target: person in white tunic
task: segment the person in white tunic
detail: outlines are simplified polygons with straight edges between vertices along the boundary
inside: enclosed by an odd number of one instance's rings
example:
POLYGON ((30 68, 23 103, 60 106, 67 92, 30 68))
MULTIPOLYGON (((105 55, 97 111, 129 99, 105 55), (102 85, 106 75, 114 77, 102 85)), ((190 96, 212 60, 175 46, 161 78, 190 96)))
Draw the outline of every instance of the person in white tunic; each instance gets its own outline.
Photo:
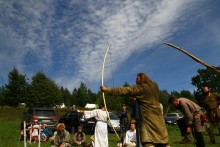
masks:
POLYGON ((136 147, 136 130, 135 123, 133 122, 131 122, 130 126, 130 130, 127 131, 126 134, 124 141, 124 142, 123 146, 126 147, 136 147))
POLYGON ((80 112, 84 113, 84 115, 85 119, 89 119, 90 118, 95 117, 96 121, 97 120, 95 128, 94 141, 94 147, 106 147, 110 146, 108 144, 108 133, 107 126, 108 116, 106 111, 104 105, 101 105, 101 109, 97 109, 90 111, 86 111, 78 110, 78 112, 80 112))

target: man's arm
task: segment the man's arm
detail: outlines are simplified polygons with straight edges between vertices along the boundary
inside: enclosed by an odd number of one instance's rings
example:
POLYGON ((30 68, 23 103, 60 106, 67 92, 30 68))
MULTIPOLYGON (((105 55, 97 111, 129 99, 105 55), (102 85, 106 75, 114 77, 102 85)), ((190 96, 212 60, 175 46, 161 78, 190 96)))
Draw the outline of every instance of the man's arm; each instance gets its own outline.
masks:
POLYGON ((220 103, 220 94, 216 93, 214 94, 218 103, 219 105, 220 103))
POLYGON ((58 135, 55 135, 54 141, 54 145, 59 146, 60 142, 59 144, 59 139, 58 135))
POLYGON ((129 141, 128 135, 128 131, 127 130, 124 141, 124 145, 127 145, 129 141))
POLYGON ((63 141, 64 142, 69 142, 70 140, 70 136, 68 131, 65 131, 65 137, 63 141))
POLYGON ((185 102, 181 101, 181 105, 182 109, 181 108, 183 115, 184 115, 186 120, 186 124, 189 126, 192 125, 193 117, 193 115, 191 111, 190 111, 188 106, 185 102))

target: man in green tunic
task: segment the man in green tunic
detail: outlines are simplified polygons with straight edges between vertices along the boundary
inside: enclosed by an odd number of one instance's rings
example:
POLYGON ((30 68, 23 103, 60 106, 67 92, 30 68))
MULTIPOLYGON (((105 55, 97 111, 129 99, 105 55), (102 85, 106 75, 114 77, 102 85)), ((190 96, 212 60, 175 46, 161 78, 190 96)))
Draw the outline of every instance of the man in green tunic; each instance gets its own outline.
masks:
POLYGON ((118 87, 108 88, 103 85, 100 88, 102 92, 106 92, 107 94, 115 96, 120 95, 125 95, 136 98, 140 108, 140 119, 139 117, 140 123, 140 137, 143 147, 148 147, 152 146, 159 147, 164 147, 168 146, 168 135, 161 109, 159 99, 159 89, 157 83, 153 82, 145 73, 138 73, 137 76, 136 81, 136 85, 128 87, 118 87))
POLYGON ((203 104, 207 112, 207 114, 209 121, 210 126, 207 129, 208 133, 209 131, 210 137, 210 144, 215 144, 215 139, 213 131, 214 127, 214 124, 217 123, 219 129, 220 121, 220 94, 211 92, 209 88, 206 86, 207 87, 203 87, 203 92, 205 95, 205 97, 203 101, 203 104))

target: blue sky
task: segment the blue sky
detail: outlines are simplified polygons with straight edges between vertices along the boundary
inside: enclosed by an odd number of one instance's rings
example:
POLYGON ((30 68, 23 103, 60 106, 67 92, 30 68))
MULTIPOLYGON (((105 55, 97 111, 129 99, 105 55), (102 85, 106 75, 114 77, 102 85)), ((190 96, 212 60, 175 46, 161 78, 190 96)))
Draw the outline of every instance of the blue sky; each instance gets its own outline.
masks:
POLYGON ((220 0, 214 0, 136 0, 117 0, 113 1, 107 0, 18 0, 0 0, 0 85, 8 83, 8 74, 15 66, 22 74, 26 74, 30 78, 39 71, 42 71, 59 85, 72 90, 79 87, 80 82, 85 83, 93 92, 97 92, 101 83, 103 59, 107 48, 110 43, 111 46, 106 59, 104 80, 104 84, 109 87, 116 86, 122 86, 126 81, 131 85, 135 84, 136 73, 144 72, 158 84, 161 90, 165 89, 169 92, 173 91, 190 90, 191 92, 196 89, 191 83, 191 78, 196 75, 198 69, 206 69, 204 67, 187 56, 176 50, 163 44, 163 42, 170 42, 179 46, 201 59, 210 64, 216 66, 220 66, 220 0))

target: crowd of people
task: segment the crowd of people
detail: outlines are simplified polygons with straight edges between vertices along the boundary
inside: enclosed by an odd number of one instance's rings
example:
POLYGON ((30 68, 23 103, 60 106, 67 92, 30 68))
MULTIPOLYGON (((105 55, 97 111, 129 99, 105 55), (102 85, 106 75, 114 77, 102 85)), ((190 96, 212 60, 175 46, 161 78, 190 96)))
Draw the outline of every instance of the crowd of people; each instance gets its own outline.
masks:
POLYGON ((26 123, 26 129, 23 128, 24 124, 21 125, 21 135, 20 140, 22 141, 26 140, 26 142, 31 143, 31 142, 36 143, 40 141, 41 142, 50 141, 51 145, 51 147, 64 147, 79 146, 88 147, 92 146, 92 142, 91 144, 87 144, 86 140, 86 136, 84 132, 82 132, 82 126, 78 126, 78 128, 77 132, 73 135, 73 139, 71 141, 70 137, 70 133, 65 129, 65 124, 61 123, 57 124, 56 129, 56 130, 52 135, 46 125, 47 124, 43 124, 42 126, 38 124, 38 120, 34 121, 34 124, 26 123))
POLYGON ((39 125, 38 120, 35 120, 33 124, 29 123, 30 122, 25 122, 25 126, 24 127, 24 123, 22 123, 20 127, 21 131, 21 133, 20 140, 24 140, 26 137, 26 141, 29 142, 38 142, 40 140, 42 142, 47 141, 52 134, 51 133, 47 127, 47 124, 45 124, 39 125), (23 128, 25 127, 25 129, 23 128))
MULTIPOLYGON (((141 145, 144 147, 169 147, 169 138, 163 115, 163 108, 160 102, 159 95, 159 88, 156 82, 152 81, 145 73, 138 73, 136 79, 136 85, 125 87, 115 87, 109 88, 103 85, 99 87, 101 91, 113 96, 125 95, 133 99, 134 103, 131 114, 131 120, 128 119, 127 105, 122 105, 122 109, 119 113, 120 123, 120 139, 121 143, 120 146, 129 147, 138 147, 141 145)), ((202 107, 188 98, 184 98, 182 97, 178 98, 174 96, 170 98, 168 102, 185 116, 177 121, 178 126, 183 137, 181 144, 186 144, 193 141, 192 140, 190 133, 193 135, 196 147, 205 147, 205 142, 203 136, 204 126, 206 129, 210 139, 210 144, 215 144, 215 137, 213 131, 214 125, 216 124, 220 125, 220 95, 211 91, 208 87, 204 87, 203 91, 205 95, 202 107)), ((97 120, 94 134, 91 138, 92 143, 88 144, 86 141, 86 136, 81 126, 79 126, 77 132, 73 135, 73 139, 71 141, 69 132, 65 130, 65 125, 61 123, 57 125, 57 131, 54 133, 52 141, 53 147, 58 146, 66 147, 73 146, 80 146, 105 147, 109 147, 107 123, 109 119, 104 103, 100 108, 91 111, 77 110, 78 112, 83 114, 85 119, 88 119, 93 117, 97 120)), ((39 139, 38 134, 40 132, 41 140, 44 141, 48 140, 50 134, 48 133, 46 125, 42 125, 42 131, 39 131, 40 127, 37 121, 32 125, 28 124, 26 126, 27 138, 36 142, 39 139)))

